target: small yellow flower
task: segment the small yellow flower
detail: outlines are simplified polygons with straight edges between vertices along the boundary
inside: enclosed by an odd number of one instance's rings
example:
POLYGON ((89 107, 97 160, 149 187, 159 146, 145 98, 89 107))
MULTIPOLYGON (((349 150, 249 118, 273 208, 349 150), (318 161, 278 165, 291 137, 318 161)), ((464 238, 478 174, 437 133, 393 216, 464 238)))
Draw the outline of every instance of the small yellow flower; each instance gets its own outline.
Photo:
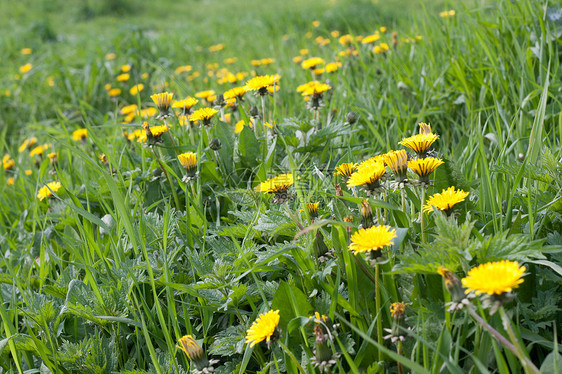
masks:
POLYGON ((286 191, 289 187, 293 185, 294 180, 292 174, 282 174, 261 183, 254 189, 259 192, 274 193, 281 193, 286 191))
POLYGON ((132 87, 131 88, 129 91, 130 94, 134 96, 141 92, 144 88, 144 84, 140 83, 142 84, 138 84, 132 87))
POLYGON ((304 69, 314 69, 319 65, 323 65, 325 64, 325 60, 319 57, 314 57, 303 61, 300 66, 304 69))
POLYGON ((207 126, 210 122, 213 116, 215 116, 218 112, 216 109, 212 108, 202 108, 195 111, 189 116, 189 120, 193 122, 197 121, 201 121, 203 125, 207 126))
POLYGON ((419 123, 420 129, 420 134, 428 135, 432 134, 431 126, 432 125, 421 122, 419 123))
POLYGON ((196 93, 195 96, 203 99, 207 99, 210 95, 211 96, 215 95, 215 91, 213 90, 204 90, 206 91, 201 91, 196 93))
POLYGON ((146 118, 152 117, 157 114, 157 109, 152 107, 144 109, 141 109, 140 114, 141 117, 146 118))
POLYGON ((131 65, 127 64, 121 66, 121 71, 124 73, 128 73, 131 69, 131 65))
POLYGON ((181 73, 188 72, 192 70, 192 66, 190 65, 183 65, 185 66, 180 66, 174 70, 176 75, 180 75, 181 73))
POLYGON ((316 28, 320 26, 320 22, 316 20, 312 22, 313 27, 314 27, 316 28))
POLYGON ((347 182, 347 186, 351 187, 367 185, 368 190, 373 190, 379 186, 379 182, 382 177, 386 171, 384 164, 376 159, 372 158, 361 164, 358 168, 349 178, 347 182))
POLYGON ((222 61, 226 64, 232 64, 236 63, 238 59, 236 58, 227 58, 222 61))
POLYGON ((129 80, 130 78, 130 74, 126 73, 124 73, 119 75, 118 75, 116 79, 120 82, 125 82, 129 80))
POLYGON ((14 185, 15 181, 14 177, 9 177, 7 180, 7 184, 10 185, 14 185))
POLYGON ((111 97, 115 97, 120 95, 122 91, 118 88, 113 88, 108 90, 108 95, 111 97))
POLYGON ((169 130, 169 129, 166 125, 162 125, 160 126, 156 126, 150 127, 150 132, 151 132, 153 137, 159 137, 163 134, 169 130))
POLYGON ((294 63, 299 64, 301 63, 303 59, 302 56, 294 56, 296 57, 292 57, 294 58, 292 59, 294 63))
POLYGON ((398 319, 400 319, 404 316, 406 305, 404 302, 395 302, 391 304, 390 309, 391 314, 393 318, 398 319))
POLYGON ((452 186, 447 189, 433 195, 428 199, 424 207, 424 212, 432 212, 434 207, 442 211, 450 211, 456 204, 465 200, 469 193, 462 190, 455 190, 455 186, 452 186))
POLYGON ((21 54, 24 55, 28 55, 32 53, 32 49, 30 48, 25 48, 21 49, 21 54))
POLYGON ((25 170, 25 174, 26 176, 30 176, 32 174, 32 170, 28 169, 29 170, 25 170))
POLYGON ((36 137, 32 137, 27 139, 22 143, 18 149, 18 153, 19 151, 20 153, 26 150, 27 149, 29 149, 34 146, 37 142, 38 141, 36 137))
POLYGON ((268 87, 275 85, 279 82, 280 76, 276 74, 276 75, 257 76, 251 79, 245 84, 244 89, 247 91, 258 91, 258 95, 264 95, 268 94, 268 87))
POLYGON ((209 51, 212 52, 217 52, 225 48, 223 43, 219 43, 219 44, 214 45, 210 47, 209 46, 209 51))
POLYGON ((24 74, 28 72, 32 69, 32 65, 31 63, 27 63, 19 68, 20 73, 24 74))
POLYGON ((527 269, 523 266, 520 266, 517 261, 502 260, 502 261, 488 263, 482 264, 470 270, 465 278, 462 279, 462 284, 466 289, 465 293, 469 293, 473 291, 478 295, 484 293, 491 295, 500 295, 504 293, 509 292, 518 287, 525 280, 521 279, 527 269))
POLYGON ((15 165, 15 161, 12 159, 10 155, 6 154, 7 155, 4 155, 2 160, 3 168, 4 170, 8 170, 12 169, 15 165))
POLYGON ((52 194, 57 192, 62 186, 60 182, 51 182, 44 186, 38 191, 37 198, 41 201, 45 198, 52 196, 52 194))
POLYGON ((170 107, 172 101, 173 95, 173 94, 168 92, 164 92, 164 93, 155 94, 150 97, 157 106, 162 116, 166 116, 170 107))
POLYGON ((176 109, 182 109, 182 112, 186 114, 190 111, 192 107, 196 105, 198 102, 198 100, 190 96, 185 99, 177 101, 172 104, 172 107, 176 109))
POLYGON ((45 144, 46 145, 40 145, 34 148, 30 151, 30 157, 34 157, 36 155, 40 155, 40 157, 49 146, 45 144))
POLYGON ((349 178, 354 172, 357 168, 357 164, 355 163, 343 163, 341 164, 335 168, 336 172, 335 175, 340 175, 346 178, 349 178))
POLYGON ((387 246, 393 244, 392 240, 397 237, 395 228, 394 230, 389 226, 373 226, 367 229, 363 229, 356 232, 351 236, 351 243, 348 248, 348 250, 354 252, 355 255, 365 252, 378 251, 387 246))
POLYGON ((302 92, 303 97, 304 96, 315 96, 317 97, 328 91, 332 88, 330 85, 318 82, 319 81, 312 81, 300 86, 297 88, 297 92, 302 92))
POLYGON ((269 345, 269 343, 274 335, 280 319, 279 310, 274 311, 270 311, 264 314, 260 314, 258 318, 247 331, 246 343, 250 343, 250 348, 261 342, 265 340, 269 345))
POLYGON ((372 35, 366 36, 366 37, 362 39, 361 43, 364 44, 369 44, 374 42, 380 39, 380 35, 378 34, 374 34, 372 35))
POLYGON ((396 177, 396 181, 400 183, 406 178, 408 165, 407 164, 408 157, 405 150, 401 150, 397 151, 390 151, 384 155, 384 159, 385 163, 392 171, 396 177))
POLYGON ((421 182, 428 182, 429 176, 436 168, 444 163, 441 159, 430 157, 422 159, 410 160, 408 162, 408 167, 421 178, 420 179, 421 182))
POLYGON ((425 157, 426 154, 430 149, 433 144, 440 136, 432 133, 427 134, 421 133, 407 138, 401 139, 403 140, 398 143, 409 148, 416 153, 420 157, 425 157))
POLYGON ((72 138, 74 141, 78 141, 83 140, 87 138, 87 130, 86 128, 82 128, 82 129, 75 130, 72 134, 72 138))
POLYGON ((180 154, 177 156, 180 163, 185 169, 189 171, 195 169, 197 164, 197 156, 195 153, 191 152, 187 152, 187 153, 180 154))
POLYGON ((247 90, 243 87, 236 87, 224 92, 223 97, 224 95, 225 100, 227 100, 235 98, 242 100, 247 90))
POLYGON ((132 105, 128 105, 121 108, 119 113, 123 115, 127 115, 132 113, 136 113, 138 110, 138 108, 136 104, 130 104, 132 105))
POLYGON ((336 71, 341 67, 341 63, 339 62, 332 62, 327 64, 326 63, 325 69, 326 73, 330 73, 336 71))
POLYGON ((105 59, 109 61, 110 60, 112 60, 116 58, 116 54, 114 53, 108 53, 105 55, 105 59))
POLYGON ((253 119, 250 119, 250 121, 247 125, 243 120, 238 121, 235 125, 235 134, 236 134, 240 133, 243 129, 244 126, 249 126, 251 129, 253 126, 253 119))
POLYGON ((312 203, 307 203, 307 208, 310 215, 312 219, 318 217, 318 210, 319 202, 316 202, 312 203))

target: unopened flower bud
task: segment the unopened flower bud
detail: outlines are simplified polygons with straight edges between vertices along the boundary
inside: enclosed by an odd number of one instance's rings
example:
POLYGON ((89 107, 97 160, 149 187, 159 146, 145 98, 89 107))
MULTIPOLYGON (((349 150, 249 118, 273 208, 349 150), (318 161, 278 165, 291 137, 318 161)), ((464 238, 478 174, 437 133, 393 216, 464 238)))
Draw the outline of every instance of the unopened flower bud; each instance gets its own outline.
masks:
POLYGON ((358 117, 356 113, 352 111, 347 113, 345 118, 347 123, 352 124, 356 123, 358 119, 358 117))
POLYGON ((216 151, 220 150, 222 145, 220 140, 216 138, 214 138, 210 140, 209 146, 212 150, 216 151))

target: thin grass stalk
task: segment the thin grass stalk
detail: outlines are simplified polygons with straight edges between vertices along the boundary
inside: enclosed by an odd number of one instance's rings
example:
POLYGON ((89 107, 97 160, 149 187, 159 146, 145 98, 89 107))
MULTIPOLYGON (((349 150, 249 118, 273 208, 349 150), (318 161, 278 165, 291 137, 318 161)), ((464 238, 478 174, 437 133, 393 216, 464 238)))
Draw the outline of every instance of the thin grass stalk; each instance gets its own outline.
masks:
POLYGON ((422 184, 421 187, 420 211, 420 215, 421 233, 421 239, 423 244, 427 243, 426 242, 425 225, 425 217, 424 212, 423 212, 426 188, 424 184, 422 184))

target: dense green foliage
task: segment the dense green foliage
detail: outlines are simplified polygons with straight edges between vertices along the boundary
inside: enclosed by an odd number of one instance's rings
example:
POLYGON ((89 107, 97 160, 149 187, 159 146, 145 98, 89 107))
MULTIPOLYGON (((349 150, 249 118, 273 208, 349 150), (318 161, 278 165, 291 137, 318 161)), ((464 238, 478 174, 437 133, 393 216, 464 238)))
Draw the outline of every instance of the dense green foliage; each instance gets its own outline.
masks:
POLYGON ((317 312, 330 318, 322 328, 334 362, 328 373, 534 372, 528 361, 545 373, 561 372, 562 360, 559 344, 562 320, 562 152, 561 56, 562 12, 561 4, 527 0, 455 5, 455 15, 439 16, 449 8, 437 1, 426 6, 402 0, 391 5, 374 1, 190 1, 186 2, 82 1, 0 2, 1 12, 8 15, 0 26, 0 156, 6 155, 0 178, 0 373, 186 373, 195 366, 178 347, 179 338, 190 333, 203 347, 217 373, 317 373, 313 358, 318 357, 319 321, 311 317, 317 312), (401 147, 397 142, 418 132, 418 122, 427 122, 439 137, 432 149, 445 162, 432 174, 429 188, 413 183, 396 189, 389 167, 383 183, 386 188, 369 196, 361 188, 348 188, 334 168, 344 162, 356 163, 401 147), (209 126, 182 126, 179 118, 127 118, 121 111, 125 106, 154 107, 150 95, 168 90, 178 100, 212 88, 218 94, 264 74, 280 74, 278 92, 261 98, 248 92, 235 110, 221 107, 209 126), (522 283, 496 312, 481 298, 465 299, 462 310, 449 310, 450 302, 460 302, 437 271, 444 266, 462 279, 476 265, 503 260, 516 261, 527 268, 522 283), (374 264, 368 254, 349 252, 350 234, 375 222, 395 228, 397 236, 383 251, 385 260, 374 264), (336 71, 314 77, 332 86, 314 112, 296 89, 315 74, 293 61, 298 56, 340 63, 336 71), (470 193, 450 216, 437 212, 419 214, 426 198, 451 186, 470 193), (280 320, 272 343, 246 344, 247 331, 260 314, 279 309, 280 320), (287 199, 254 190, 259 183, 286 172, 295 178, 287 199), (152 127, 166 122, 171 126, 158 144, 148 145, 122 134, 144 134, 144 120, 152 127), (197 153, 196 177, 188 178, 176 155, 187 152, 197 153), (406 302, 404 318, 396 318, 391 303, 406 302), (219 82, 228 72, 246 74, 232 84, 219 82), (39 192, 50 181, 60 181, 61 190, 39 192), (17 151, 25 139, 38 138, 36 146, 17 151), (375 218, 365 219, 362 201, 366 198, 375 218), (29 150, 42 143, 49 146, 39 155, 30 155, 29 150), (74 141, 73 132, 87 128, 87 138, 74 141), (378 34, 375 44, 364 44, 359 37, 378 34), (255 124, 235 133, 237 122, 249 123, 252 116, 255 124), (119 83, 123 65, 130 65, 129 78, 119 83), (256 66, 251 60, 273 58, 273 63, 256 66), (137 95, 128 90, 139 82, 145 86, 137 95), (122 91, 110 98, 107 84, 122 91), (318 218, 307 206, 318 201, 318 218), (344 46, 339 38, 349 33, 351 42, 344 46), (388 51, 372 51, 386 43, 388 51), (40 201, 37 194, 54 195, 40 201), (383 338, 403 336, 404 341, 383 338))

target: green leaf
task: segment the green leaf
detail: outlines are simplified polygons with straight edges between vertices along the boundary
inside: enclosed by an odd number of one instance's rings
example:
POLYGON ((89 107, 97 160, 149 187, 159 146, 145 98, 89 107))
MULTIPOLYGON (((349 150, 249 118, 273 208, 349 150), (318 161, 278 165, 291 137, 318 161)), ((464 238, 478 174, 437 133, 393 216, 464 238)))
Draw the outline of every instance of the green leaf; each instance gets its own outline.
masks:
POLYGON ((312 305, 308 302, 308 298, 300 289, 293 285, 290 285, 284 281, 281 281, 272 301, 272 310, 280 310, 280 324, 283 326, 288 326, 289 321, 297 317, 307 317, 311 315, 313 310, 312 305))

